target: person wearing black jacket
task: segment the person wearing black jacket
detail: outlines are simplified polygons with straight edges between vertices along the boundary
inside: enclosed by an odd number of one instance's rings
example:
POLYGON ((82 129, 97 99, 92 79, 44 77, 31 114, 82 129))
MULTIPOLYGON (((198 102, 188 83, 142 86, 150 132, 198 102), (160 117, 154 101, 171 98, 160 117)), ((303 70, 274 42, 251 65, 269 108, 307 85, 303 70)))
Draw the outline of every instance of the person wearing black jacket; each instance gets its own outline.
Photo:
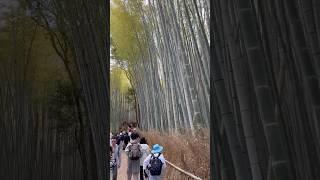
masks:
POLYGON ((120 145, 120 144, 122 140, 121 138, 122 134, 121 133, 117 135, 116 140, 117 141, 116 144, 119 145, 120 145))
POLYGON ((125 148, 129 142, 130 141, 130 137, 127 132, 125 133, 123 139, 124 137, 124 143, 123 150, 125 150, 125 148))

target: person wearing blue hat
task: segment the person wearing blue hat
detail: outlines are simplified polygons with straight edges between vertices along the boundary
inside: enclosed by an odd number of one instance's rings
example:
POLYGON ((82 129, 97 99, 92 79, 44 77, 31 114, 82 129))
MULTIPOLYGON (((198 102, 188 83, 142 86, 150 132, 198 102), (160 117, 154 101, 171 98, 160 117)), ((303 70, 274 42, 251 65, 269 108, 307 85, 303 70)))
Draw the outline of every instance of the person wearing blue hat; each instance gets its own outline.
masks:
POLYGON ((147 156, 147 157, 144 161, 143 165, 143 169, 145 173, 145 177, 148 177, 149 179, 150 180, 162 180, 164 177, 166 165, 165 159, 162 153, 163 152, 163 148, 161 145, 157 144, 153 145, 151 153, 151 154, 147 156))

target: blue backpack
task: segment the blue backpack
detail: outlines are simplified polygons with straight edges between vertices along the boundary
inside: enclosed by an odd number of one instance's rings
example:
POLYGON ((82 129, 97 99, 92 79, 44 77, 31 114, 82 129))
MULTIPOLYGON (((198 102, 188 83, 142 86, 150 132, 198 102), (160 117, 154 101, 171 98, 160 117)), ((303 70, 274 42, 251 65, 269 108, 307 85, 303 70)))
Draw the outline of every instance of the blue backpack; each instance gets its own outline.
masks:
POLYGON ((149 171, 152 176, 159 176, 161 174, 162 168, 163 163, 162 162, 159 158, 159 156, 162 154, 160 154, 156 157, 155 158, 154 154, 152 154, 151 157, 148 170, 149 170, 149 171))

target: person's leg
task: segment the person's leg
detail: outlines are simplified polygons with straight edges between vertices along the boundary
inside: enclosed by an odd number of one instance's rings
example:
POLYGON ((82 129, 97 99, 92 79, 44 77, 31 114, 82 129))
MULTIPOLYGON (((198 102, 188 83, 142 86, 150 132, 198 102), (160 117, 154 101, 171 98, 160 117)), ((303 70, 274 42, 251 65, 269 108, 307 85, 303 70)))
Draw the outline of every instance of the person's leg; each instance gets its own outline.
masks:
POLYGON ((131 170, 128 169, 127 174, 127 179, 130 180, 132 179, 132 174, 131 170))
POLYGON ((112 179, 113 175, 113 171, 110 169, 110 179, 112 179))
POLYGON ((144 166, 140 166, 140 180, 144 180, 143 167, 144 166))
POLYGON ((113 168, 113 179, 111 180, 117 180, 117 168, 118 170, 117 166, 113 168))
POLYGON ((136 173, 132 174, 132 180, 139 180, 139 177, 140 173, 136 173))

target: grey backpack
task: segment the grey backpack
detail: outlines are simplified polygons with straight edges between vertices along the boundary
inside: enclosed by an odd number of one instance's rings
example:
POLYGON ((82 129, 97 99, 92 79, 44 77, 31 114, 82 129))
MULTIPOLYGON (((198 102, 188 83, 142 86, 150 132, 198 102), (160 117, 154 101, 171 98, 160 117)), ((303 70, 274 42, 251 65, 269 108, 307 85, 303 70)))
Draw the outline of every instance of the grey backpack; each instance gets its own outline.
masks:
POLYGON ((141 156, 142 158, 142 153, 140 144, 136 143, 131 144, 128 148, 129 148, 129 152, 128 153, 129 159, 134 160, 139 160, 140 158, 141 156))

